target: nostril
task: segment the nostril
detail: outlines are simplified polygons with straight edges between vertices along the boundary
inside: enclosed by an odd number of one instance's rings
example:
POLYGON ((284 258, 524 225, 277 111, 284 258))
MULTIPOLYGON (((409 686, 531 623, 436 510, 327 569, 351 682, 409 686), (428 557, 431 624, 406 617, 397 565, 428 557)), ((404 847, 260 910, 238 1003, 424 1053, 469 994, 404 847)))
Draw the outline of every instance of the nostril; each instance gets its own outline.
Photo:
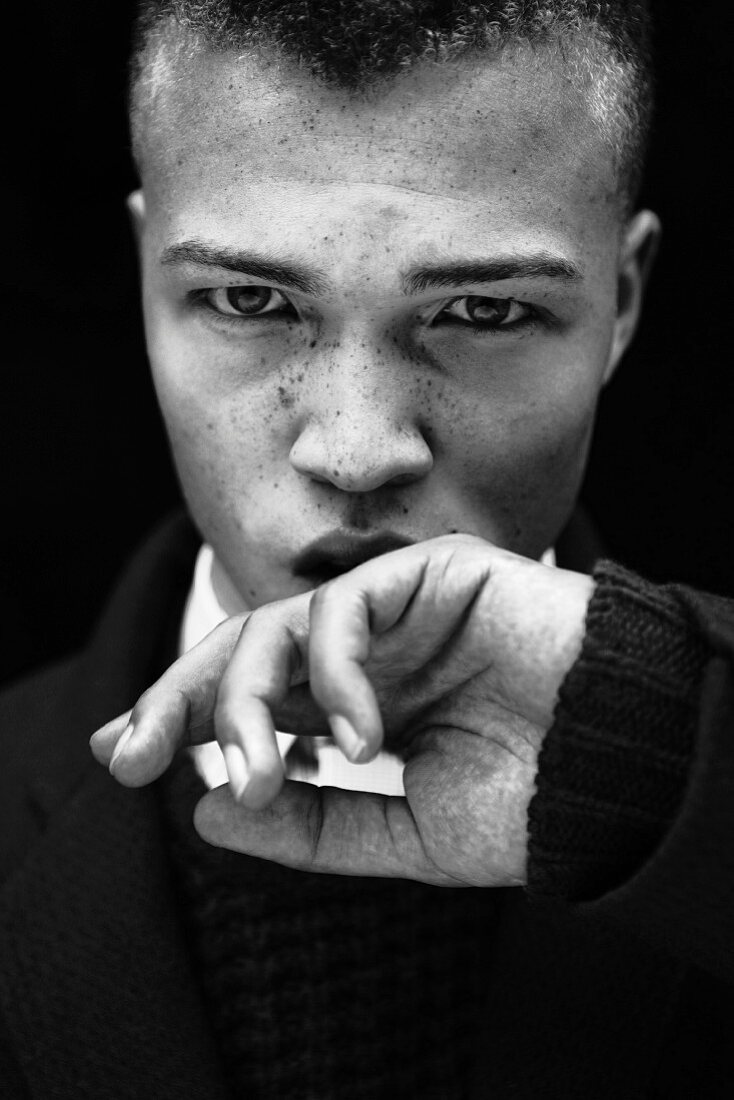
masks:
POLYGON ((423 473, 414 472, 412 473, 404 473, 396 475, 389 480, 388 484, 395 487, 411 484, 420 479, 423 473))
POLYGON ((381 424, 351 422, 352 432, 347 431, 342 417, 339 429, 334 430, 334 422, 314 421, 305 425, 291 447, 289 459, 292 468, 314 483, 329 483, 342 491, 351 493, 366 492, 388 485, 397 487, 414 483, 427 475, 433 466, 433 455, 422 435, 381 424))

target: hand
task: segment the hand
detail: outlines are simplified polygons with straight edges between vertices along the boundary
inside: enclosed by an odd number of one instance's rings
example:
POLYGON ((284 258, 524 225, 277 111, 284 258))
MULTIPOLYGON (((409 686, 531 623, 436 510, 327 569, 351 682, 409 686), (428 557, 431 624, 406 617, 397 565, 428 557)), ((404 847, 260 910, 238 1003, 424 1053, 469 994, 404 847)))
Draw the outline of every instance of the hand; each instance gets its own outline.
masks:
POLYGON ((372 560, 316 590, 229 620, 171 667, 131 710, 93 735, 92 750, 121 783, 134 786, 150 782, 165 770, 178 746, 218 738, 227 762, 231 785, 208 793, 198 805, 194 823, 209 842, 312 871, 411 878, 440 885, 508 886, 525 882, 528 804, 533 794, 539 747, 551 723, 559 685, 581 649, 586 609, 594 585, 589 577, 537 564, 468 535, 453 535, 419 543, 372 560), (326 732, 326 715, 336 742, 351 760, 369 761, 383 745, 405 758, 405 798, 357 793, 285 781, 274 728, 304 735, 326 732), (130 719, 132 726, 122 749, 121 736, 130 719))

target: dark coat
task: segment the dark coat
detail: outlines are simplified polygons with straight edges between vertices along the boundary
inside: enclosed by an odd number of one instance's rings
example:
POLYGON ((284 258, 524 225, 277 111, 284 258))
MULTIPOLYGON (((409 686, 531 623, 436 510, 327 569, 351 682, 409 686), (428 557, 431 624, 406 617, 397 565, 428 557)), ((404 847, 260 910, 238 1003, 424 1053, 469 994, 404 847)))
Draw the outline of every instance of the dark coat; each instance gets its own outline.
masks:
MULTIPOLYGON (((155 788, 124 790, 91 758, 87 738, 105 721, 128 708, 170 661, 199 540, 188 522, 182 517, 163 527, 135 560, 113 597, 89 646, 81 655, 19 684, 0 699, 2 738, 0 864, 0 1094, 4 1099, 221 1100, 228 1096, 191 967, 176 906, 155 788)), ((734 612, 726 601, 700 601, 700 622, 721 656, 710 663, 704 695, 699 744, 683 809, 662 846, 634 878, 596 903, 582 906, 529 904, 522 889, 505 890, 487 999, 486 1039, 478 1053, 474 1098, 680 1100, 734 1096, 734 612)), ((560 548, 562 564, 582 569, 593 552, 575 530, 560 548)))

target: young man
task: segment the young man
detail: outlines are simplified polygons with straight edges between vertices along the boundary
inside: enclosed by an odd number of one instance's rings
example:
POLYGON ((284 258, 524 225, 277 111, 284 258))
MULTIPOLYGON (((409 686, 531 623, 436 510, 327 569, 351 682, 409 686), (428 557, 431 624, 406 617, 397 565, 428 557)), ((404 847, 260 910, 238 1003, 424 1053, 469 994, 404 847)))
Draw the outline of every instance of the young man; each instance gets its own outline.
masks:
POLYGON ((650 98, 641 6, 573 3, 456 5, 144 4, 133 70, 132 127, 142 186, 129 200, 140 248, 147 340, 154 377, 191 519, 167 527, 133 565, 87 653, 8 697, 8 820, 15 834, 4 851, 1 1067, 13 1096, 475 1096, 643 1097, 729 1094, 733 1080, 725 1044, 704 1020, 731 1014, 730 760, 732 613, 727 603, 676 589, 657 589, 607 563, 588 576, 598 554, 574 509, 599 394, 632 337, 659 227, 654 214, 633 207, 650 98), (224 757, 176 755, 176 746, 217 737, 224 757), (86 738, 100 726, 92 747, 116 778, 90 768, 86 738))

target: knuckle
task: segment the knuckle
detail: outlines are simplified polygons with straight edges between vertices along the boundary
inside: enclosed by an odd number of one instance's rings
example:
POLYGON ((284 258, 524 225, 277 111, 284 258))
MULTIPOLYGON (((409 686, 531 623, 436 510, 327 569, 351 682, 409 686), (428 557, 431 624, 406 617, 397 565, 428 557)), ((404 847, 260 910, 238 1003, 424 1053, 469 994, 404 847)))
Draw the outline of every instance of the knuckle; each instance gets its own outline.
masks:
POLYGON ((246 612, 231 616, 225 619, 212 629, 198 644, 197 649, 209 651, 230 651, 237 641, 245 627, 248 619, 253 616, 253 612, 246 612))
POLYGON ((242 625, 239 636, 240 643, 250 646, 259 643, 271 646, 284 636, 290 638, 292 634, 292 616, 284 602, 264 605, 250 613, 242 625))
POLYGON ((267 605, 256 609, 247 614, 239 625, 238 632, 238 638, 248 637, 262 626, 267 623, 269 608, 267 605))

